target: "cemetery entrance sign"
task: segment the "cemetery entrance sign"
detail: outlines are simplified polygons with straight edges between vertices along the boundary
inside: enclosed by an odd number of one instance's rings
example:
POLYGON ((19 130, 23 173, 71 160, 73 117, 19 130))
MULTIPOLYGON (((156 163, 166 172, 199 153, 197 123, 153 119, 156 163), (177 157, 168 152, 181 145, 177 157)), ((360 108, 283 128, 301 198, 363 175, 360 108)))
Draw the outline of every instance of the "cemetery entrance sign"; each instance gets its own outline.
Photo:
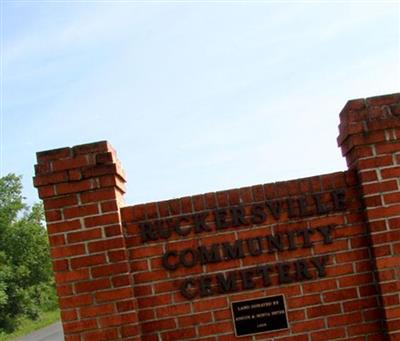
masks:
POLYGON ((329 174, 129 206, 123 204, 125 175, 112 147, 105 141, 37 153, 34 182, 43 201, 64 331, 66 341, 115 340, 194 340, 207 341, 252 340, 289 341, 350 340, 355 341, 400 340, 400 93, 349 101, 340 114, 338 143, 347 162, 348 170, 329 174))

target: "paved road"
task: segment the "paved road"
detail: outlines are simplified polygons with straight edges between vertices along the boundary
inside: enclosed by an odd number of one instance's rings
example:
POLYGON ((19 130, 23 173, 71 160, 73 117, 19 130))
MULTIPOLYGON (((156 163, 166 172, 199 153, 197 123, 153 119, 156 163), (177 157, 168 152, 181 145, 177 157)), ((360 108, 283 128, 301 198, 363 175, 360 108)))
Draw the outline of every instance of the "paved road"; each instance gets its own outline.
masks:
POLYGON ((14 340, 17 341, 64 341, 64 338, 62 329, 61 322, 58 322, 40 330, 34 332, 26 336, 25 336, 14 340))

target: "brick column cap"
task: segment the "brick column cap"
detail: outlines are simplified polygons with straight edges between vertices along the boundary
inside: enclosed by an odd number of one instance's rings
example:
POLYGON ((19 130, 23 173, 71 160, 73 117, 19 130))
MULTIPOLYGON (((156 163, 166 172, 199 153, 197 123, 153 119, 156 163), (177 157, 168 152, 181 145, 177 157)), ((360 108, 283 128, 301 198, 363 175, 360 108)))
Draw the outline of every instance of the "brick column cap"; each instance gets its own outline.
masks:
POLYGON ((38 163, 45 163, 49 161, 67 158, 70 158, 77 155, 92 153, 98 153, 111 152, 114 154, 116 154, 115 150, 108 141, 104 140, 91 143, 78 145, 71 147, 65 147, 37 152, 36 154, 38 163))
MULTIPOLYGON (((400 92, 392 94, 349 100, 344 107, 340 114, 339 135, 337 139, 338 146, 341 147, 350 136, 357 135, 366 135, 371 132, 391 128, 400 127, 400 92)), ((360 142, 354 144, 364 144, 360 142)))
POLYGON ((39 188, 39 197, 41 198, 53 196, 101 187, 116 186, 121 192, 125 192, 124 184, 126 181, 125 173, 117 159, 115 149, 106 141, 100 141, 98 142, 78 145, 71 147, 66 147, 37 152, 37 163, 35 166, 34 186, 39 188), (54 186, 62 183, 75 183, 75 187, 63 188, 58 191, 54 186), (99 178, 100 183, 91 181, 92 178, 99 178), (113 180, 106 176, 114 176, 113 180), (81 186, 76 182, 80 182, 81 186))

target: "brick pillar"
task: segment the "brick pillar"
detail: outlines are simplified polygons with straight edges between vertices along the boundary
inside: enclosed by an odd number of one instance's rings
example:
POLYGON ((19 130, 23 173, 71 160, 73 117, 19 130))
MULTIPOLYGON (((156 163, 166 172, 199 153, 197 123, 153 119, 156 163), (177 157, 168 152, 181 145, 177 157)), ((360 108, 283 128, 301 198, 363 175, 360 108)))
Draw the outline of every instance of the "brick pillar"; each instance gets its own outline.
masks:
POLYGON ((34 185, 38 188, 39 196, 43 200, 59 301, 64 332, 66 341, 113 340, 140 340, 140 334, 128 260, 120 217, 120 207, 125 184, 124 174, 116 158, 115 152, 106 141, 36 153, 38 163, 35 167, 34 185))
POLYGON ((340 115, 340 119, 338 143, 347 161, 348 167, 357 170, 362 198, 365 208, 365 217, 369 227, 372 253, 375 259, 376 278, 382 297, 381 302, 384 314, 384 322, 388 340, 400 340, 400 334, 400 183, 400 94, 389 95, 363 99, 351 100, 345 106, 340 115))

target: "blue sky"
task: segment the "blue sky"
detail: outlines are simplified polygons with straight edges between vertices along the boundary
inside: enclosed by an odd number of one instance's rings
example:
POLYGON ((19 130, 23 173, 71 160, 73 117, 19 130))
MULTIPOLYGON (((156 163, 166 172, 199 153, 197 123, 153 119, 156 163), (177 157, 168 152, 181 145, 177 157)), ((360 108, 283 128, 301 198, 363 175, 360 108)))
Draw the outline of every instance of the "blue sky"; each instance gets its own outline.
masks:
POLYGON ((336 144, 340 111, 348 99, 398 92, 400 88, 400 2, 336 2, 190 1, 120 1, 23 1, 2 1, 2 151, 1 174, 12 172, 23 175, 24 193, 30 203, 39 200, 31 180, 37 151, 108 139, 116 150, 128 177, 126 201, 131 204, 295 178, 343 170, 347 167, 336 144))

